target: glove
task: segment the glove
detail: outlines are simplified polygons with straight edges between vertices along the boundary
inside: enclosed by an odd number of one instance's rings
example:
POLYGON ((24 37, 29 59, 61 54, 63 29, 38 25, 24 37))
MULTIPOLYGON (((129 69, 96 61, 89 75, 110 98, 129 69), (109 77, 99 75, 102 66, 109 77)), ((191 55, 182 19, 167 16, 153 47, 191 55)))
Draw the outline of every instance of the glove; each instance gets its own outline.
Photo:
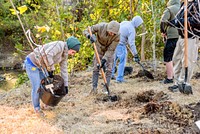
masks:
POLYGON ((65 89, 67 95, 68 93, 68 86, 65 86, 65 89))
POLYGON ((134 55, 133 61, 135 61, 137 63, 141 62, 140 61, 138 54, 134 55))
POLYGON ((90 39, 90 42, 93 43, 96 41, 96 36, 93 34, 91 37, 88 33, 87 38, 90 39))
POLYGON ((54 74, 53 76, 54 71, 48 71, 49 76, 50 78, 54 78, 54 74))
POLYGON ((105 66, 106 60, 107 59, 102 59, 101 62, 101 67, 99 68, 103 68, 105 66))

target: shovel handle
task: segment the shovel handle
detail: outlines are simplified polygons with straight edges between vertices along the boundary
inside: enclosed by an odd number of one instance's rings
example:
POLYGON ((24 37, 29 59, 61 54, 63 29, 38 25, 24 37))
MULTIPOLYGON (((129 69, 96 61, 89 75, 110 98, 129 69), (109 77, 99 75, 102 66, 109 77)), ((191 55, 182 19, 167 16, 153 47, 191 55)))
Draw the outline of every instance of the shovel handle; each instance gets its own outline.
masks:
MULTIPOLYGON (((107 89, 108 95, 110 94, 107 82, 104 71, 103 72, 103 68, 101 68, 100 69, 101 73, 103 78, 106 89, 107 89)), ((95 55, 98 63, 100 66, 101 67, 101 63, 98 52, 96 46, 95 42, 93 43, 92 43, 95 51, 95 55)), ((92 36, 91 27, 88 27, 88 29, 90 36, 92 36)))

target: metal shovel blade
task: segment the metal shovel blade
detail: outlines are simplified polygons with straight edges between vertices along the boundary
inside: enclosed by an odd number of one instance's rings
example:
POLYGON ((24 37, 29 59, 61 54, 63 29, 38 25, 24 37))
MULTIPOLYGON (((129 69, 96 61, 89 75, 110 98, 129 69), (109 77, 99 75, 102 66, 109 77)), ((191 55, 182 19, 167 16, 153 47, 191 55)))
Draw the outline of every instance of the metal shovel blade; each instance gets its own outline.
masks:
POLYGON ((148 71, 144 69, 143 71, 146 77, 148 77, 150 79, 154 79, 153 75, 148 71))
POLYGON ((148 78, 150 79, 154 79, 153 75, 151 74, 153 73, 151 73, 145 69, 143 65, 139 62, 137 63, 142 67, 144 75, 148 78))
POLYGON ((190 95, 188 94, 193 94, 192 87, 189 85, 185 83, 180 83, 182 84, 178 84, 179 91, 184 94, 190 95))

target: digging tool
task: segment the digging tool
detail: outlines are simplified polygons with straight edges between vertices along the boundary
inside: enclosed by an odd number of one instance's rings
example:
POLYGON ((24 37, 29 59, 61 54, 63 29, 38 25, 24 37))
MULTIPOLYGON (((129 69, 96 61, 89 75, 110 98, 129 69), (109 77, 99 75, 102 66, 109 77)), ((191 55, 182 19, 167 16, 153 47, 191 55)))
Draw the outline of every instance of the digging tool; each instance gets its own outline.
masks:
MULTIPOLYGON (((109 96, 110 96, 110 93, 109 89, 105 75, 105 74, 103 70, 103 68, 100 68, 101 73, 104 81, 104 86, 105 86, 109 96)), ((101 62, 99 56, 96 46, 95 41, 93 44, 95 52, 95 54, 97 61, 99 65, 100 66, 101 66, 101 62)), ((91 28, 89 26, 88 29, 90 36, 92 36, 91 28)))
MULTIPOLYGON (((101 74, 103 78, 104 82, 104 86, 105 86, 108 93, 108 96, 106 97, 108 101, 109 100, 112 102, 119 100, 119 96, 115 95, 112 95, 111 97, 110 92, 108 85, 105 75, 103 68, 101 68, 100 67, 101 74)), ((99 67, 100 66, 101 67, 101 63, 98 52, 96 46, 95 41, 93 44, 95 52, 95 55, 97 59, 99 67)), ((91 28, 89 26, 88 29, 90 36, 92 36, 91 28)))
MULTIPOLYGON (((142 67, 144 75, 148 78, 150 79, 154 79, 153 75, 148 71, 145 69, 143 65, 139 62, 136 62, 142 67)), ((134 55, 129 46, 127 45, 126 45, 128 49, 131 53, 133 55, 134 57, 134 55)))
POLYGON ((181 93, 187 94, 190 95, 188 94, 193 94, 192 89, 192 87, 191 86, 187 84, 188 74, 188 34, 187 30, 188 31, 187 16, 187 0, 184 0, 184 8, 185 6, 184 13, 184 40, 185 44, 184 49, 185 47, 184 55, 185 61, 184 65, 185 63, 184 67, 185 65, 185 75, 184 82, 180 84, 178 84, 179 90, 181 93))

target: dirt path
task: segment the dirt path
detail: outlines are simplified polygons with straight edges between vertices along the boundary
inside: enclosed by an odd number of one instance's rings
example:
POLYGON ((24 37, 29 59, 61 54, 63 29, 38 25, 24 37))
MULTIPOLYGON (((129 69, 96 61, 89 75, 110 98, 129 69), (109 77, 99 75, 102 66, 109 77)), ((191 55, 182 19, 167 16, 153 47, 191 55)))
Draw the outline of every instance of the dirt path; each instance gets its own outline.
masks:
MULTIPOLYGON (((196 104, 200 99, 200 93, 199 88, 200 86, 199 79, 193 79, 192 82, 194 95, 184 95, 179 92, 175 93, 169 92, 167 89, 168 85, 164 85, 159 82, 159 75, 157 79, 152 81, 145 78, 135 78, 135 73, 139 70, 135 70, 134 75, 126 77, 127 82, 122 84, 117 84, 112 81, 110 86, 111 94, 116 94, 119 98, 119 100, 114 102, 107 101, 106 96, 101 93, 101 85, 99 84, 99 95, 93 96, 89 95, 91 88, 91 80, 92 72, 84 72, 76 74, 74 77, 70 78, 70 86, 69 95, 63 98, 59 104, 51 110, 45 112, 47 116, 46 118, 39 118, 33 113, 30 98, 30 85, 25 83, 22 87, 6 92, 0 91, 0 132, 5 133, 53 133, 57 134, 68 133, 119 133, 147 134, 163 134, 194 133, 198 133, 198 130, 194 124, 194 120, 200 120, 200 105, 196 104)), ((101 78, 99 83, 103 81, 101 78)))

